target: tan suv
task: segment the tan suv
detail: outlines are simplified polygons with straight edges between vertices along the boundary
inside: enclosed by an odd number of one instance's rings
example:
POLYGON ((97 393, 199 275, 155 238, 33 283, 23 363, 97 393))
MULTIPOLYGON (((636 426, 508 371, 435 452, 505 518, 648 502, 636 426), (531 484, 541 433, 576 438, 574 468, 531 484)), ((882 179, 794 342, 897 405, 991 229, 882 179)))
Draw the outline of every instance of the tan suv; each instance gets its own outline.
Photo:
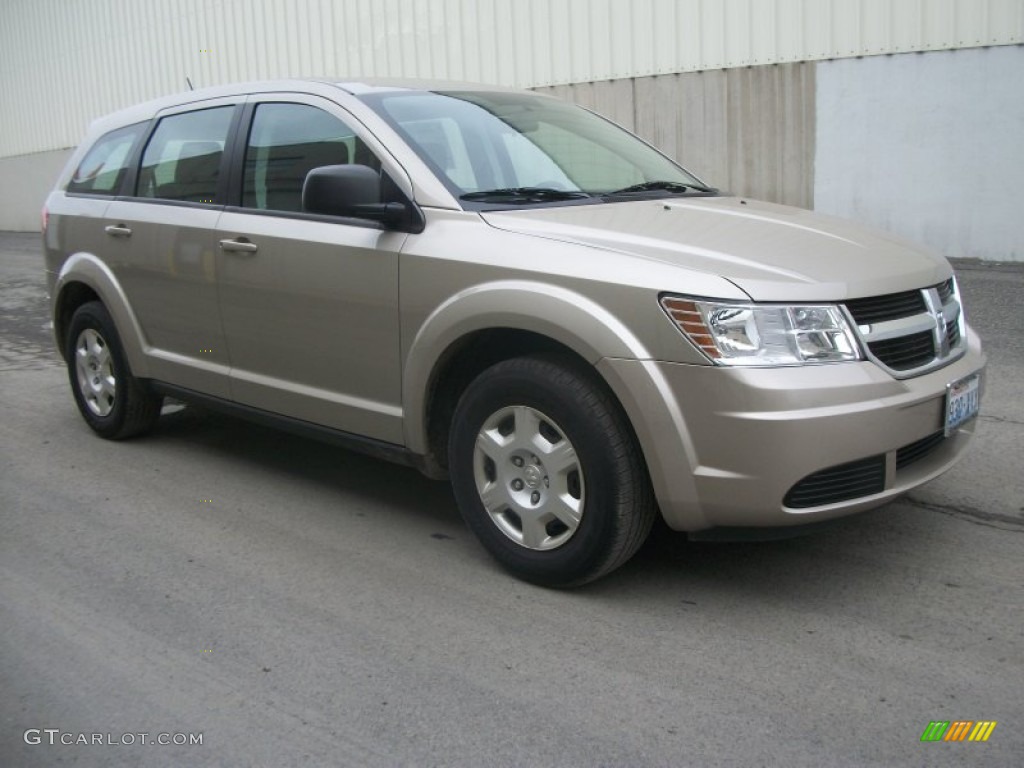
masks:
POLYGON ((529 92, 440 83, 280 81, 195 91, 125 110, 95 122, 46 202, 44 238, 55 331, 78 407, 89 426, 104 438, 125 438, 153 428, 165 396, 204 403, 416 466, 432 477, 450 477, 461 513, 482 544, 510 571, 533 582, 563 587, 592 580, 625 562, 643 542, 658 511, 675 530, 720 537, 818 522, 880 505, 949 469, 966 449, 978 410, 984 361, 977 336, 966 326, 951 265, 922 248, 811 212, 720 194, 631 134, 587 110, 529 92))

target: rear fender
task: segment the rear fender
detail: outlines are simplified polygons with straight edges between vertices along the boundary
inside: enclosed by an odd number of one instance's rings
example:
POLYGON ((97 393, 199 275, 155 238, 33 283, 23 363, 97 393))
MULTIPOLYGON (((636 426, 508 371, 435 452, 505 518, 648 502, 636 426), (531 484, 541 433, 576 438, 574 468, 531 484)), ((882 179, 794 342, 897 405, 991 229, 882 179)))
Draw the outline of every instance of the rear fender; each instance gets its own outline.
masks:
POLYGON ((150 376, 142 330, 123 290, 110 268, 94 255, 87 253, 75 253, 65 261, 58 275, 52 295, 51 313, 54 319, 54 330, 62 356, 69 340, 64 337, 64 329, 71 317, 58 317, 63 299, 69 287, 75 284, 82 284, 96 293, 112 317, 133 375, 142 379, 150 376))

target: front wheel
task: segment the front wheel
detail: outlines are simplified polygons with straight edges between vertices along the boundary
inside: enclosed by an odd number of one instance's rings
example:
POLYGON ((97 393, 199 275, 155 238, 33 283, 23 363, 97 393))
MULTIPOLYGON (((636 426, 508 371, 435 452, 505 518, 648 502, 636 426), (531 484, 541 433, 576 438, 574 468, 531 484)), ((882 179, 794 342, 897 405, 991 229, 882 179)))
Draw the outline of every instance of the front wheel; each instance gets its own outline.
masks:
POLYGON ((99 302, 89 302, 77 308, 68 327, 66 357, 71 386, 77 406, 88 425, 100 436, 111 439, 121 439, 147 432, 155 425, 160 413, 162 398, 149 392, 131 373, 117 331, 107 309, 99 302))
POLYGON ((496 364, 476 378, 465 391, 454 413, 449 448, 449 469, 457 502, 466 523, 494 557, 519 578, 546 586, 567 587, 589 582, 623 564, 642 545, 654 520, 654 504, 645 465, 623 412, 604 386, 584 369, 555 358, 516 358, 496 364))

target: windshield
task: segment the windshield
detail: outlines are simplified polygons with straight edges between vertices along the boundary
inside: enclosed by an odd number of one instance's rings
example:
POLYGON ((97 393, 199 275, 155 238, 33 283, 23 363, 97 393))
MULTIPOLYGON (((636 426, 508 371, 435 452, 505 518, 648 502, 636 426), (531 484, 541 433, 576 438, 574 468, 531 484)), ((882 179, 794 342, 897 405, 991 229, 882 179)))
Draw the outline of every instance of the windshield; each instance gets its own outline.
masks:
POLYGON ((707 194, 712 192, 690 174, 633 135, 585 109, 549 97, 511 92, 431 92, 385 91, 360 96, 394 127, 466 207, 491 207, 495 204, 583 204, 602 201, 602 196, 618 193, 633 196, 667 196, 690 193, 707 194))

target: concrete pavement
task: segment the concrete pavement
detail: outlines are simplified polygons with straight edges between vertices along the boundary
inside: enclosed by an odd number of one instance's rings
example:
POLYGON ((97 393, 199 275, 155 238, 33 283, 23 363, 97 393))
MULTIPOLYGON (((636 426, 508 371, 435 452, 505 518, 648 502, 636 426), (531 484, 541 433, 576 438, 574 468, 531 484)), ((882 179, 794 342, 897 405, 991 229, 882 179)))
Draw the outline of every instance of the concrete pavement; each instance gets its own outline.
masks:
POLYGON ((38 238, 0 234, 0 755, 2 766, 286 766, 757 766, 1017 765, 1024 750, 1024 461, 1024 314, 1024 269, 964 263, 959 270, 970 320, 985 339, 991 364, 977 440, 963 464, 911 497, 804 538, 757 544, 695 544, 662 530, 624 569, 584 589, 557 593, 522 584, 499 571, 462 525, 447 488, 406 469, 190 408, 164 418, 155 435, 117 444, 93 437, 74 408, 63 368, 49 349, 38 238), (999 723, 985 744, 919 742, 932 720, 995 720, 999 723), (201 734, 202 745, 142 745, 141 734, 201 734), (96 733, 102 744, 60 744, 96 733))

